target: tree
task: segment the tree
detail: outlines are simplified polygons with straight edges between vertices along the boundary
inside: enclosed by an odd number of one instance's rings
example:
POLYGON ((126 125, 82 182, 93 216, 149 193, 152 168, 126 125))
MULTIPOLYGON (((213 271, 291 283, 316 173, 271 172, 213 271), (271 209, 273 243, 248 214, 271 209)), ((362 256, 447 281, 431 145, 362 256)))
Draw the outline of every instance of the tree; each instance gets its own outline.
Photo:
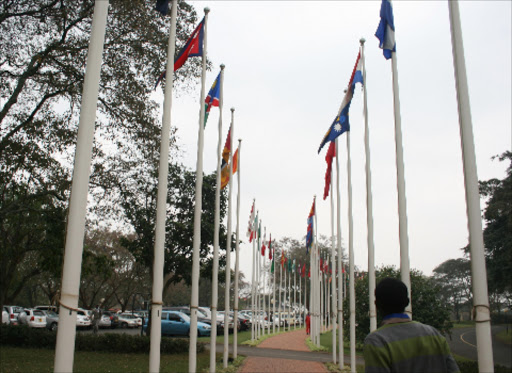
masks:
MULTIPOLYGON (((413 269, 411 272, 411 288, 413 319, 420 322, 430 325, 434 327, 443 333, 448 333, 452 326, 450 319, 450 307, 444 303, 439 295, 440 288, 431 278, 426 277, 419 271, 413 269)), ((356 340, 361 344, 370 331, 369 308, 369 294, 368 275, 359 277, 355 282, 356 308, 356 340)), ((386 277, 391 277, 400 279, 400 272, 394 266, 386 266, 376 270, 376 283, 386 277)), ((350 310, 349 305, 350 297, 348 293, 343 306, 345 340, 349 334, 350 320, 350 310)), ((378 323, 382 322, 382 316, 378 314, 378 323)))
MULTIPOLYGON (((194 228, 195 182, 196 174, 177 163, 169 166, 169 182, 167 210, 164 271, 165 275, 164 291, 172 284, 176 284, 183 281, 187 284, 191 284, 191 274, 194 228)), ((132 239, 123 238, 121 242, 131 253, 137 262, 148 268, 153 279, 154 235, 156 212, 156 199, 157 191, 155 182, 145 183, 144 189, 129 189, 123 190, 123 206, 127 217, 134 227, 135 234, 132 239)), ((213 247, 216 181, 216 174, 203 176, 201 238, 200 253, 201 278, 211 278, 212 253, 213 247)), ((227 198, 225 192, 221 193, 220 220, 222 221, 227 212, 227 198)), ((220 248, 225 248, 227 241, 226 227, 221 224, 220 229, 220 248)), ((225 266, 225 256, 219 259, 219 267, 225 266)), ((235 249, 235 243, 230 246, 235 249)))
MULTIPOLYGON (((29 279, 42 273, 34 263, 45 266, 53 272, 59 272, 62 261, 65 213, 67 207, 81 98, 94 4, 93 0, 80 1, 66 0, 4 0, 0 5, 0 170, 0 216, 2 235, 0 247, 1 270, 0 303, 14 299, 29 279)), ((122 170, 134 165, 143 168, 148 159, 145 155, 159 143, 160 130, 157 112, 158 105, 150 98, 156 78, 164 68, 169 34, 167 21, 154 10, 154 0, 111 0, 108 18, 101 75, 96 133, 101 140, 94 143, 90 191, 93 198, 90 207, 97 221, 107 218, 120 221, 122 217, 118 210, 120 192, 116 187, 126 181, 122 170)), ((179 1, 177 33, 178 44, 182 44, 197 22, 196 11, 184 1, 179 1)), ((177 72, 176 81, 184 88, 192 78, 199 76, 200 64, 199 59, 193 59, 177 72)))
POLYGON ((484 210, 484 217, 486 224, 484 231, 484 243, 485 245, 489 287, 490 293, 498 293, 500 294, 512 292, 512 152, 507 151, 499 156, 493 157, 493 159, 497 158, 501 161, 509 160, 510 164, 506 172, 506 176, 503 180, 495 179, 480 182, 480 194, 487 199, 487 204, 484 210))
POLYGON ((463 308, 470 310, 472 302, 471 279, 471 274, 470 261, 465 258, 459 258, 457 259, 450 259, 442 263, 434 269, 433 279, 440 286, 440 295, 446 302, 452 306, 457 320, 461 319, 461 312, 463 308))

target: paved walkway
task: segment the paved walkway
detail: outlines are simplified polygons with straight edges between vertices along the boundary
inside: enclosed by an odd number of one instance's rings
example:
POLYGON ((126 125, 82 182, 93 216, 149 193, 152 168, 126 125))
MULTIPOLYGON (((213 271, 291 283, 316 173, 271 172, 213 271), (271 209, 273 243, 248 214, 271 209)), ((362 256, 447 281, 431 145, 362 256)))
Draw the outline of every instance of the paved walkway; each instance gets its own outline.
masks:
MULTIPOLYGON (((255 356, 249 356, 237 372, 240 373, 280 372, 278 373, 295 372, 311 373, 322 372, 328 372, 323 363, 318 361, 308 361, 304 360, 304 356, 311 353, 305 342, 307 336, 305 330, 302 329, 281 334, 268 338, 258 345, 255 349, 262 352, 266 352, 265 357, 255 356), (273 350, 277 353, 275 354, 269 353, 273 350), (276 355, 280 357, 270 357, 276 355)), ((329 356, 326 354, 315 354, 315 357, 311 356, 315 360, 321 356, 322 360, 329 361, 329 356), (326 360, 322 359, 325 355, 326 360)), ((244 352, 239 351, 241 355, 244 352)))

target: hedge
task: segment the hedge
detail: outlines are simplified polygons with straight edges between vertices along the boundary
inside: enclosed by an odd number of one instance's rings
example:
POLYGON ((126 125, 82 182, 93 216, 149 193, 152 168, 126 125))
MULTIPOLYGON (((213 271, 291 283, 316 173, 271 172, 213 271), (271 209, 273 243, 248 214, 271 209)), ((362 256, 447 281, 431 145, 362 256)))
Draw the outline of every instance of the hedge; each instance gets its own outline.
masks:
MULTIPOLYGON (((150 338, 146 336, 122 334, 104 333, 95 335, 91 334, 77 333, 75 341, 75 351, 88 351, 120 353, 149 353, 150 345, 150 338)), ((42 348, 47 349, 54 349, 56 344, 56 333, 45 329, 37 329, 22 325, 21 326, 3 325, 0 328, 0 345, 6 345, 14 347, 42 348)), ((168 354, 181 354, 188 353, 189 349, 189 339, 161 337, 161 353, 168 354)), ((198 353, 204 351, 204 343, 198 343, 197 349, 198 353)))

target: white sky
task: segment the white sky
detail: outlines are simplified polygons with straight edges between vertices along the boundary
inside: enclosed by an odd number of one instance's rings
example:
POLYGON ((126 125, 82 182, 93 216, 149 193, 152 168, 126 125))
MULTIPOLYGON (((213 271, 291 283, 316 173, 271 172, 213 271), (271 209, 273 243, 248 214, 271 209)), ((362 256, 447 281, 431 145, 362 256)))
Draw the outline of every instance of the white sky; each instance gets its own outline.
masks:
MULTIPOLYGON (((201 19, 204 6, 210 7, 207 48, 215 69, 207 74, 206 93, 219 71, 218 65, 225 63, 224 100, 222 145, 225 140, 230 120, 230 108, 235 107, 235 139, 242 138, 240 233, 245 242, 241 246, 241 269, 250 278, 252 248, 245 237, 253 197, 263 224, 276 240, 286 236, 302 239, 306 232, 306 222, 313 198, 316 193, 319 234, 330 235, 330 202, 322 200, 326 164, 324 159, 327 145, 318 156, 317 150, 323 136, 337 113, 358 52, 360 37, 365 38, 374 218, 375 264, 400 266, 391 61, 385 60, 374 36, 379 20, 380 1, 216 1, 189 1, 196 7, 201 19)), ((437 265, 448 259, 462 256, 461 248, 467 244, 468 237, 459 128, 447 1, 395 1, 394 6, 404 154, 410 259, 411 266, 429 275, 437 265)), ((459 1, 460 7, 479 179, 504 178, 506 165, 490 158, 511 149, 511 5, 510 1, 459 1)), ((367 269, 367 247, 363 104, 361 89, 356 89, 350 111, 355 265, 367 269)), ((183 162, 192 169, 196 168, 199 100, 199 83, 196 92, 173 99, 172 124, 178 128, 179 144, 185 152, 183 162)), ((204 171, 211 174, 216 167, 218 109, 214 107, 205 132, 204 171)), ((348 243, 346 165, 346 140, 344 134, 341 138, 342 233, 345 247, 348 243)), ((236 224, 236 193, 233 193, 233 220, 236 224)))

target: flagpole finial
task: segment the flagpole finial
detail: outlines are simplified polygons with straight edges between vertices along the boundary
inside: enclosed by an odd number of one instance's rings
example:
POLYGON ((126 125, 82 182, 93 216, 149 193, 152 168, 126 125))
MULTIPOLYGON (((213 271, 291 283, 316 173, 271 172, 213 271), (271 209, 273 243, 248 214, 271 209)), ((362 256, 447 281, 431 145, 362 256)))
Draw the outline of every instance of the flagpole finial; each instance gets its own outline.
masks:
POLYGON ((233 106, 231 109, 231 112, 234 112, 235 110, 235 108, 233 106))
POLYGON ((208 14, 210 12, 210 8, 206 7, 204 9, 205 14, 208 14))
POLYGON ((239 144, 241 143, 242 139, 239 138, 238 140, 239 144))
POLYGON ((363 45, 364 45, 364 44, 366 40, 363 38, 360 39, 360 44, 363 45))
POLYGON ((225 67, 225 65, 223 64, 220 65, 221 70, 223 70, 225 67))

